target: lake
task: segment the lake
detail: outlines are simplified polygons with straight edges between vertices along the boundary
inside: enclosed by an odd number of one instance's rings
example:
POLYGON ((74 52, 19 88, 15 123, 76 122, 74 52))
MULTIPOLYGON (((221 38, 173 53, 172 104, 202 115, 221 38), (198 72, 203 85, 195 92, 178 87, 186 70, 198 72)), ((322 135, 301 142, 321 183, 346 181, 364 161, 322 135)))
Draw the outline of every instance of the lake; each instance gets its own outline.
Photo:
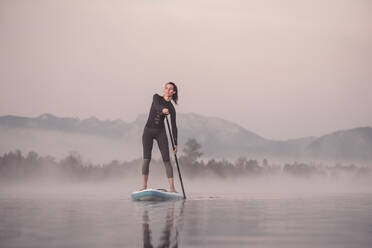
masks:
POLYGON ((275 193, 259 194, 247 193, 231 194, 217 193, 219 194, 195 193, 189 194, 187 201, 148 203, 150 202, 133 202, 130 198, 130 191, 118 191, 108 194, 101 192, 64 192, 56 194, 46 193, 27 193, 0 192, 0 247, 64 247, 216 247, 366 247, 372 247, 372 193, 337 193, 284 195, 275 193))

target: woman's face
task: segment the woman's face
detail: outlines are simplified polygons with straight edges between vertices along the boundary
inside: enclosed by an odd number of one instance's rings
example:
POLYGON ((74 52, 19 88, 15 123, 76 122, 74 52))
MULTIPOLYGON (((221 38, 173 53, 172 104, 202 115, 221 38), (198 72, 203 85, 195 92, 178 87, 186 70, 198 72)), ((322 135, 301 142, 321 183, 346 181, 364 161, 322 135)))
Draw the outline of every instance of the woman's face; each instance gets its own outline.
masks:
POLYGON ((166 84, 164 88, 164 94, 168 96, 173 96, 174 92, 175 94, 174 88, 172 84, 166 84))

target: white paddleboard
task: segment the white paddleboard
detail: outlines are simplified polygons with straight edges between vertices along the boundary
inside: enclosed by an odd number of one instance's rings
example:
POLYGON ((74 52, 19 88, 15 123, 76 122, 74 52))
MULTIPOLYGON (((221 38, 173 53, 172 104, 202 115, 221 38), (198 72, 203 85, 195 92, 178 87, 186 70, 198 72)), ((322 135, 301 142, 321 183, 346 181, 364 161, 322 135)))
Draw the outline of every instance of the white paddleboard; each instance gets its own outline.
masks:
POLYGON ((145 189, 147 190, 138 191, 134 191, 131 195, 131 196, 133 200, 142 201, 159 201, 172 200, 176 200, 183 199, 183 195, 179 193, 169 192, 163 189, 145 189))

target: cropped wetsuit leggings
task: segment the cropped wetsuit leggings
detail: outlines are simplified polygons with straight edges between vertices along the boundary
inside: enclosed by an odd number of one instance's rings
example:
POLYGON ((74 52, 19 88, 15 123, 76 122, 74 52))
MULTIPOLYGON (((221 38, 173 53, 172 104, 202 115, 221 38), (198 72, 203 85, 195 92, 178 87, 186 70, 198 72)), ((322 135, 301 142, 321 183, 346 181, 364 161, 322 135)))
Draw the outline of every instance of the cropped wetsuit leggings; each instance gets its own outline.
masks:
POLYGON ((149 165, 150 163, 154 139, 157 141, 165 167, 167 176, 169 178, 173 178, 173 169, 170 162, 169 150, 169 146, 165 128, 151 128, 145 126, 143 133, 142 139, 143 147, 143 157, 142 174, 147 175, 149 174, 149 165))

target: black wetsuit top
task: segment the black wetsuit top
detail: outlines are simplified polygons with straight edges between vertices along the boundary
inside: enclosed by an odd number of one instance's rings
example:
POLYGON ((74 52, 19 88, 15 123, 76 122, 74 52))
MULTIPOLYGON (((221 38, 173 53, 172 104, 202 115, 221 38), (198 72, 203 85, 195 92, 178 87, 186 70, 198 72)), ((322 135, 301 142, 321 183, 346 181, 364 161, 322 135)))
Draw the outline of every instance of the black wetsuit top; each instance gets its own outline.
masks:
POLYGON ((161 129, 165 128, 164 122, 165 114, 162 113, 162 109, 167 108, 169 111, 170 116, 171 114, 171 122, 173 138, 176 146, 178 144, 177 141, 177 135, 176 116, 176 112, 174 107, 172 103, 167 101, 161 96, 157 94, 153 94, 153 100, 150 111, 148 119, 146 124, 145 127, 161 129))

